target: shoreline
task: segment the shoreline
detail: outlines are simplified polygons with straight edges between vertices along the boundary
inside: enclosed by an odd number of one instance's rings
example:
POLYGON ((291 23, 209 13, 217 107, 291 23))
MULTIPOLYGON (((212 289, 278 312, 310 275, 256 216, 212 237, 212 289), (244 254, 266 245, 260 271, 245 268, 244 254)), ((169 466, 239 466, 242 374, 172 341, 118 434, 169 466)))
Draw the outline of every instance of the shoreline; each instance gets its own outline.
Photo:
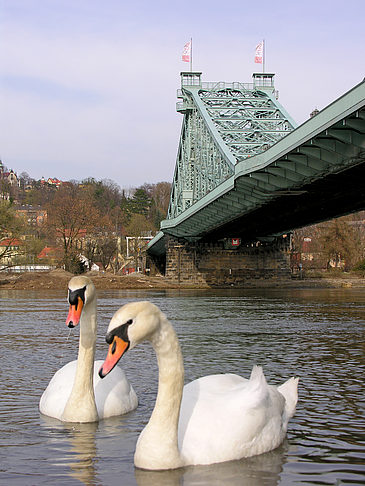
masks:
MULTIPOLYGON (((172 289, 194 289, 199 290, 232 288, 243 289, 268 288, 303 289, 324 288, 322 289, 349 288, 365 288, 365 278, 356 275, 311 277, 284 279, 269 279, 247 280, 241 286, 213 287, 190 284, 179 284, 171 281, 163 276, 155 276, 151 277, 141 274, 119 275, 107 273, 100 274, 95 272, 89 272, 85 274, 93 280, 96 289, 103 290, 121 289, 125 290, 132 289, 157 290, 172 289)), ((0 273, 0 289, 27 290, 37 290, 46 289, 63 290, 67 289, 68 280, 74 275, 61 269, 57 269, 49 272, 29 272, 17 274, 5 273, 0 273)))

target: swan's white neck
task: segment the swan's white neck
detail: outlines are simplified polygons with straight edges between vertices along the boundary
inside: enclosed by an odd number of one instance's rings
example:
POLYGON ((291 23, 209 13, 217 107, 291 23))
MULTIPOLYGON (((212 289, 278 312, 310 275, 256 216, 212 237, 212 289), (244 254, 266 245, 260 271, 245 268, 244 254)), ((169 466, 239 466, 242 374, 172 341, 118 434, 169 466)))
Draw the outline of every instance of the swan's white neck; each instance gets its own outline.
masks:
POLYGON ((97 330, 96 307, 96 299, 94 298, 86 303, 81 314, 80 325, 80 332, 78 358, 74 384, 69 398, 67 402, 62 416, 62 420, 72 422, 92 422, 98 420, 98 415, 95 400, 93 384, 94 362, 97 330))
POLYGON ((159 371, 159 377, 158 392, 154 409, 149 421, 138 440, 134 460, 136 466, 145 469, 167 469, 180 467, 183 465, 178 448, 178 426, 181 402, 184 383, 184 373, 183 360, 179 343, 175 332, 172 326, 165 317, 162 316, 160 329, 152 336, 151 341, 157 356, 159 371))

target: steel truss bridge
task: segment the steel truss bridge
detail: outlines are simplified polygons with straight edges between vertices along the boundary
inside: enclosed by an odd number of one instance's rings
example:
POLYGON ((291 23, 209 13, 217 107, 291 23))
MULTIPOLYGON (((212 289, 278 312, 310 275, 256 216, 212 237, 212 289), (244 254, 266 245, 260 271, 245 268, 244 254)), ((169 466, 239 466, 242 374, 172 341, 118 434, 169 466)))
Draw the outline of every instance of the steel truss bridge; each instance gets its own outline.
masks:
POLYGON ((365 80, 298 127, 278 101, 273 81, 274 73, 253 73, 253 83, 203 83, 199 72, 182 72, 178 96, 182 101, 177 104, 177 111, 184 115, 167 219, 161 222, 161 230, 148 245, 148 253, 158 256, 164 255, 166 234, 189 241, 240 238, 244 241, 263 240, 284 234, 296 228, 326 220, 338 216, 365 209, 365 80))

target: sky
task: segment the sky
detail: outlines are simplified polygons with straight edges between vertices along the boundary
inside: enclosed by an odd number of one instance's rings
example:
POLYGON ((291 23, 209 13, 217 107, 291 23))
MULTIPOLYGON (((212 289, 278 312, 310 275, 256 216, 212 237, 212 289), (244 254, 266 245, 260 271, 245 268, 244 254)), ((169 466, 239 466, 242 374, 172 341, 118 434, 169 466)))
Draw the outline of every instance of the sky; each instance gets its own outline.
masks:
POLYGON ((265 38, 265 71, 275 73, 275 86, 279 93, 279 101, 298 124, 303 123, 314 108, 322 109, 363 80, 365 75, 365 0, 308 0, 301 2, 294 0, 259 1, 171 0, 0 0, 0 157, 4 165, 18 173, 26 172, 34 179, 54 177, 63 180, 81 180, 92 176, 97 180, 110 179, 123 188, 137 187, 145 183, 172 182, 183 116, 176 112, 177 90, 180 86, 180 72, 191 68, 181 60, 184 44, 193 38, 193 70, 202 71, 202 81, 251 82, 253 72, 261 70, 261 65, 254 63, 255 46, 265 38))

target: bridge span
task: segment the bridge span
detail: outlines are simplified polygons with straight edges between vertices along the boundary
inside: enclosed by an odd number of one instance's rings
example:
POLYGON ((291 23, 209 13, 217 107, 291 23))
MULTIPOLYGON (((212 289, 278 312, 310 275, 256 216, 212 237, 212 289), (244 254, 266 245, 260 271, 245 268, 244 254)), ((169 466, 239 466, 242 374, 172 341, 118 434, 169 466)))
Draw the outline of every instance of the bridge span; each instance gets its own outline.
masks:
POLYGON ((184 117, 167 220, 161 222, 161 230, 149 244, 147 253, 156 258, 164 258, 172 240, 180 247, 199 249, 199 255, 210 245, 221 241, 221 248, 229 248, 232 241, 239 241, 239 247, 276 240, 294 229, 342 215, 365 209, 365 80, 298 127, 278 102, 273 82, 273 74, 255 74, 252 85, 201 82, 200 73, 182 73, 182 86, 178 94, 184 101, 177 106, 184 117))

